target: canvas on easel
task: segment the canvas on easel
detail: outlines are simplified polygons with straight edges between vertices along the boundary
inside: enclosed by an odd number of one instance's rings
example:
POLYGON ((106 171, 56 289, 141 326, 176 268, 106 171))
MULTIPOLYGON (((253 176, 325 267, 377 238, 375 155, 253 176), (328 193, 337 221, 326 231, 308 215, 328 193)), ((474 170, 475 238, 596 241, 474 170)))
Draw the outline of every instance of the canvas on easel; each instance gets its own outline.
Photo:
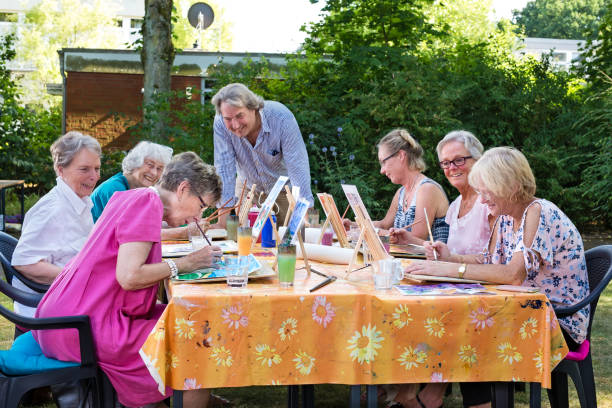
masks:
POLYGON ((253 225, 252 230, 252 236, 255 241, 261 232, 263 228, 264 224, 270 215, 273 206, 281 190, 285 184, 289 179, 287 176, 280 176, 271 190, 266 199, 262 205, 258 216, 253 225))
POLYGON ((291 216, 283 239, 283 243, 295 243, 296 237, 299 244, 307 273, 310 277, 311 271, 306 252, 301 230, 302 225, 310 204, 306 199, 299 199, 297 203, 292 193, 287 190, 287 196, 290 206, 291 212, 291 216))
POLYGON ((373 261, 390 258, 382 243, 377 233, 370 217, 355 185, 341 185, 349 203, 355 215, 355 219, 360 228, 360 233, 352 260, 347 270, 347 275, 351 273, 353 264, 362 243, 365 242, 373 261))
POLYGON ((339 212, 332 195, 325 193, 318 193, 317 196, 318 197, 326 216, 326 220, 323 225, 321 232, 321 237, 328 225, 332 227, 340 244, 344 248, 350 248, 350 244, 339 212))

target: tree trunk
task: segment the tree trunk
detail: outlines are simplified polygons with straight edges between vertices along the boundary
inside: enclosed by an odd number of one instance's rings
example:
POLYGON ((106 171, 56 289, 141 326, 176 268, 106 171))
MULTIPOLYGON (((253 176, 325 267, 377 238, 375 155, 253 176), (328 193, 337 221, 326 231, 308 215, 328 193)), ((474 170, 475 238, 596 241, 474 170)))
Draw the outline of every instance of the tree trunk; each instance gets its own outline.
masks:
POLYGON ((145 14, 142 29, 143 46, 141 52, 141 59, 144 71, 144 87, 143 108, 145 128, 150 129, 152 135, 159 136, 164 135, 166 112, 155 112, 148 106, 155 101, 156 95, 171 91, 171 70, 175 54, 172 42, 172 26, 171 17, 173 0, 145 0, 145 14))

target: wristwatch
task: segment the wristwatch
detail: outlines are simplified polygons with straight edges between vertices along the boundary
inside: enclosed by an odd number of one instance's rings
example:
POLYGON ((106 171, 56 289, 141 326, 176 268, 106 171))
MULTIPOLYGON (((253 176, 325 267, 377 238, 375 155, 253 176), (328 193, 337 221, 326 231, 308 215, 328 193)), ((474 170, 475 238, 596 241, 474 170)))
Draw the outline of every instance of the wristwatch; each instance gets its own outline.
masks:
POLYGON ((463 263, 459 266, 458 271, 458 278, 463 279, 465 273, 467 268, 467 265, 464 263, 463 263))

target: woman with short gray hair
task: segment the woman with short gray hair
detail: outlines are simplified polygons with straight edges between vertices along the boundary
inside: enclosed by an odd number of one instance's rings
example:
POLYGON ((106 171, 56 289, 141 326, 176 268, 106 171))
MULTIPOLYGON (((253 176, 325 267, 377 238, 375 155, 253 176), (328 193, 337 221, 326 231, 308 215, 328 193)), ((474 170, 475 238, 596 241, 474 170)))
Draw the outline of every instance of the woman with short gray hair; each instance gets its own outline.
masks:
MULTIPOLYGON (((101 148, 97 140, 90 136, 75 131, 71 131, 62 136, 53 143, 50 149, 57 178, 57 184, 32 207, 25 215, 21 236, 12 257, 12 265, 26 277, 38 283, 50 284, 60 272, 62 268, 83 246, 93 226, 91 211, 92 205, 90 195, 100 177, 100 164, 101 148)), ((15 302, 14 309, 19 314, 30 317, 34 316, 35 309, 15 302)), ((11 282, 14 287, 29 292, 34 292, 17 278, 11 282)))
MULTIPOLYGON (((439 142, 436 148, 439 160, 439 164, 450 184, 459 191, 459 195, 449 206, 445 220, 449 227, 447 245, 452 254, 469 254, 482 252, 487 244, 491 231, 491 225, 494 221, 487 207, 479 198, 478 194, 468 182, 468 177, 472 167, 483 154, 483 145, 471 132, 463 130, 457 130, 449 133, 439 142)), ((402 402, 406 406, 411 406, 409 402, 415 400, 422 401, 425 406, 442 406, 447 383, 427 383, 418 393, 412 386, 400 385, 396 401, 402 402)), ((473 382, 459 384, 463 398, 463 406, 468 407, 486 408, 490 407, 491 395, 491 383, 473 382)))
POLYGON ((152 186, 158 181, 162 174, 165 166, 172 158, 173 149, 169 147, 147 141, 141 141, 126 155, 122 162, 122 173, 118 173, 102 183, 96 188, 92 195, 93 206, 92 213, 95 223, 101 215, 107 202, 116 191, 123 191, 135 188, 152 186))
MULTIPOLYGON (((162 260, 160 228, 162 220, 174 227, 200 216, 204 208, 213 206, 220 200, 221 180, 213 167, 203 162, 195 153, 189 152, 175 156, 166 168, 159 184, 151 187, 118 192, 111 197, 105 210, 79 254, 66 266, 39 304, 36 316, 86 315, 90 317, 98 364, 108 377, 117 393, 119 402, 125 406, 136 407, 159 403, 173 392, 167 387, 163 395, 138 352, 167 305, 155 303, 159 283, 170 278, 177 278, 179 274, 213 266, 223 256, 219 246, 207 246, 181 258, 162 260)), ((79 361, 79 338, 73 330, 34 331, 33 335, 46 355, 64 361, 79 361)), ((185 391, 184 400, 186 407, 206 407, 210 392, 205 389, 185 391)))
POLYGON ((450 184, 459 191, 459 196, 450 204, 446 217, 446 222, 449 226, 449 233, 447 244, 452 253, 461 254, 477 253, 485 247, 489 237, 492 223, 494 219, 490 215, 486 205, 482 203, 473 187, 468 183, 468 177, 473 166, 482 155, 484 149, 482 144, 470 131, 458 130, 449 133, 439 142, 436 149, 438 154, 439 164, 450 184))

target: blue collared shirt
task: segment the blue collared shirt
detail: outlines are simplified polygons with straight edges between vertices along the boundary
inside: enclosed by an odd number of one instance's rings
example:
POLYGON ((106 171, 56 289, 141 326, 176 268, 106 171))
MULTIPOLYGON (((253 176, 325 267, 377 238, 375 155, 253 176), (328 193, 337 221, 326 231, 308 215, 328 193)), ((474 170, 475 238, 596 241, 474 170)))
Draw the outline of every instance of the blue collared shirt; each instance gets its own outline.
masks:
MULTIPOLYGON (((300 187, 300 196, 314 204, 310 183, 310 170, 306 147, 296 120, 290 110, 281 103, 273 101, 264 101, 264 107, 258 111, 261 118, 261 128, 254 147, 246 138, 237 136, 227 129, 221 115, 217 114, 214 120, 214 161, 216 169, 223 182, 223 190, 220 204, 224 203, 231 198, 235 198, 228 205, 236 203, 236 173, 240 182, 246 179, 247 183, 247 191, 254 182, 257 186, 256 190, 268 193, 278 178, 283 175, 289 177, 291 185, 300 187)), ((242 186, 238 187, 238 193, 242 186)))

